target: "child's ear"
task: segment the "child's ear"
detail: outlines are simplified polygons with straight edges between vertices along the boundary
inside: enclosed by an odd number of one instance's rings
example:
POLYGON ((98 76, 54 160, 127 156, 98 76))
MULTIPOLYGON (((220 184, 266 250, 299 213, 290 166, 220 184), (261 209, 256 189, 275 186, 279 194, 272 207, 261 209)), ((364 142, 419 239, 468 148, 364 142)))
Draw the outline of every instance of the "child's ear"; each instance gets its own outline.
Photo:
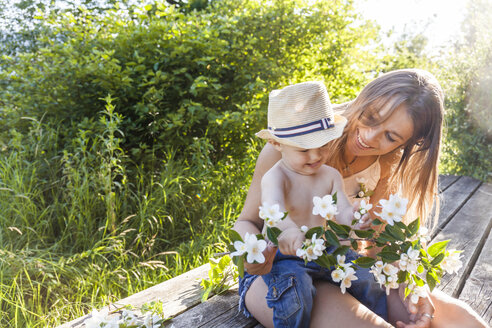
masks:
POLYGON ((274 147, 277 151, 281 151, 282 149, 281 144, 278 142, 274 140, 270 139, 267 141, 274 146, 274 147))

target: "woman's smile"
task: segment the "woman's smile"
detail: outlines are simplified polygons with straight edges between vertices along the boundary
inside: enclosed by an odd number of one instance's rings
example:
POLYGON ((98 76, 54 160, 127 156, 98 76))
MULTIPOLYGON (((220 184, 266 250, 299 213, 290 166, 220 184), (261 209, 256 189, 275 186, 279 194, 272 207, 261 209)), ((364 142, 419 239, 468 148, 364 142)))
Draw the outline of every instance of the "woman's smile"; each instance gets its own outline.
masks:
POLYGON ((360 135, 360 132, 358 128, 356 132, 357 140, 357 145, 362 149, 368 149, 373 148, 370 146, 365 142, 364 141, 360 135))

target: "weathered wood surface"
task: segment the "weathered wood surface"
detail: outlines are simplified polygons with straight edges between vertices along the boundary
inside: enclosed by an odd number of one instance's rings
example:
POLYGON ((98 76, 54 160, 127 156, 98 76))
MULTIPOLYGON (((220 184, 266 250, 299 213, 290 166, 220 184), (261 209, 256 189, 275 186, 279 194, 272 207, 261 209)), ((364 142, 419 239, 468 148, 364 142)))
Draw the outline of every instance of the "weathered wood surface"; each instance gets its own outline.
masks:
MULTIPOLYGON (((449 294, 464 300, 490 324, 492 323, 492 251, 492 238, 490 231, 492 224, 492 184, 484 184, 470 177, 440 176, 439 188, 442 194, 439 219, 434 233, 432 242, 451 239, 448 247, 463 250, 462 256, 463 266, 456 275, 445 275, 439 288, 449 294)), ((214 296, 204 303, 200 303, 200 279, 207 278, 208 265, 204 265, 189 272, 122 300, 118 304, 130 304, 137 307, 154 300, 163 302, 166 317, 174 317, 164 325, 172 328, 209 327, 263 328, 253 319, 248 319, 238 312, 238 303, 237 286, 224 295, 214 296)), ((62 326, 64 328, 81 326, 83 317, 62 326)))
MULTIPOLYGON (((202 278, 208 277, 209 264, 205 264, 176 277, 123 299, 111 305, 111 309, 115 309, 127 305, 131 305, 136 308, 140 307, 144 304, 154 301, 160 301, 163 303, 164 313, 166 317, 173 317, 178 315, 188 309, 200 303, 201 293, 200 283, 202 278)), ((90 315, 76 319, 59 327, 60 328, 73 328, 84 327, 83 323, 90 315)))
MULTIPOLYGON (((485 214, 489 219, 488 227, 484 231, 484 236, 481 240, 485 239, 481 252, 468 277, 465 277, 465 284, 458 298, 469 304, 472 308, 476 310, 481 317, 490 325, 492 325, 492 241, 492 237, 490 234, 492 223, 492 210, 485 214)), ((490 211, 492 200, 492 185, 483 185, 477 192, 480 197, 490 204, 488 206, 490 211)))

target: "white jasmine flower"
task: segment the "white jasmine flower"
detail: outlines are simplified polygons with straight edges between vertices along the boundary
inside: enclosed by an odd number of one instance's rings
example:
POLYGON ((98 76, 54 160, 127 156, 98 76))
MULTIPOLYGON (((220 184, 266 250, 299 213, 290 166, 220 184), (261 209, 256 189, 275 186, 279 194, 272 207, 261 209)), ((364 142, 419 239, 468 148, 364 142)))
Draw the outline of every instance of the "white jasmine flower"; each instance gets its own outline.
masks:
POLYGON ((109 316, 109 310, 108 308, 104 308, 99 311, 95 310, 97 309, 93 309, 91 313, 89 318, 84 321, 85 326, 88 328, 100 328, 102 323, 103 324, 107 324, 105 323, 110 319, 109 316))
POLYGON ((359 206, 360 208, 361 214, 365 214, 366 213, 370 210, 372 209, 373 205, 365 200, 364 198, 363 201, 362 199, 359 206), (364 211, 363 213, 361 212, 364 211))
POLYGON ((359 279, 355 276, 355 271, 351 268, 346 268, 345 275, 345 276, 342 280, 340 285, 341 291, 344 294, 346 290, 346 288, 350 288, 351 286, 351 281, 359 279))
POLYGON ((123 309, 122 312, 122 321, 127 325, 138 325, 140 322, 137 317, 136 314, 129 310, 125 309, 123 309))
POLYGON ((409 261, 408 255, 406 253, 402 253, 400 256, 399 266, 401 270, 406 271, 407 271, 408 259, 409 261))
POLYGON ((343 269, 350 268, 352 265, 352 263, 345 263, 345 259, 346 259, 345 255, 337 255, 337 262, 339 266, 345 268, 343 269))
POLYGON ((308 231, 308 227, 304 225, 300 227, 301 232, 306 233, 308 231))
POLYGON ((408 199, 402 198, 396 195, 390 195, 389 202, 391 202, 394 209, 398 216, 404 216, 405 214, 407 209, 408 199))
POLYGON ((402 219, 402 217, 398 215, 395 211, 395 210, 391 204, 388 204, 386 200, 383 199, 379 202, 383 205, 381 213, 375 213, 380 216, 383 221, 392 226, 394 225, 394 222, 400 222, 402 219))
POLYGON ((398 268, 388 263, 386 265, 385 263, 382 269, 382 273, 383 271, 385 275, 390 276, 394 275, 398 273, 398 268))
POLYGON ((280 211, 280 207, 279 204, 275 204, 270 206, 269 204, 265 202, 259 208, 259 215, 263 220, 268 221, 267 220, 271 222, 271 224, 275 224, 281 220, 284 216, 284 213, 280 211))
POLYGON ((440 264, 442 269, 443 269, 448 273, 450 274, 457 273, 460 268, 462 267, 462 263, 460 259, 461 254, 459 253, 461 252, 454 250, 456 249, 450 249, 449 251, 449 255, 445 257, 441 263, 440 264))
POLYGON ((265 219, 265 223, 268 227, 273 228, 271 227, 276 227, 278 223, 279 221, 280 223, 280 220, 276 220, 268 218, 265 219))
POLYGON ((311 261, 316 260, 320 256, 322 256, 324 249, 325 251, 324 240, 321 238, 316 238, 316 233, 314 233, 311 239, 307 240, 303 243, 302 247, 296 250, 296 255, 304 259, 304 260, 311 261))
POLYGON ((412 236, 409 240, 412 241, 414 241, 418 239, 423 243, 430 241, 429 230, 425 226, 421 226, 418 231, 416 235, 412 236))
POLYGON ((158 315, 150 313, 147 313, 145 317, 144 318, 144 324, 145 328, 157 328, 161 326, 158 322, 160 319, 160 317, 158 315))
POLYGON ((334 282, 340 282, 345 277, 345 273, 341 268, 335 269, 337 270, 332 271, 331 276, 334 282))
POLYGON ((410 295, 412 303, 417 304, 420 297, 425 298, 429 295, 427 293, 427 289, 426 285, 423 286, 411 285, 409 287, 411 290, 411 295, 410 295))
POLYGON ((385 221, 390 225, 394 225, 394 222, 400 222, 405 214, 408 201, 407 199, 401 198, 396 195, 390 195, 389 200, 381 199, 379 203, 381 204, 382 209, 381 213, 375 213, 378 215, 385 221))
POLYGON ((262 239, 258 240, 255 234, 250 234, 245 237, 245 239, 247 255, 246 259, 248 263, 254 263, 255 261, 259 263, 264 263, 265 259, 265 258, 262 252, 265 250, 266 246, 266 241, 262 239))
POLYGON ((318 197, 317 196, 313 197, 313 201, 314 205, 312 213, 314 215, 319 215, 326 219, 327 220, 331 220, 337 213, 338 215, 337 207, 333 199, 332 195, 326 195, 322 198, 318 197))
POLYGON ((389 276, 386 279, 386 285, 385 283, 386 289, 386 294, 389 295, 390 293, 390 289, 395 289, 399 288, 399 286, 398 281, 397 283, 398 278, 396 274, 389 276))
POLYGON ((359 191, 358 193, 358 197, 361 198, 363 198, 365 194, 363 191, 359 191))
POLYGON ((362 216, 360 212, 354 212, 354 215, 353 215, 356 220, 360 220, 362 216))
MULTIPOLYGON (((236 256, 240 256, 247 252, 247 246, 245 242, 241 241, 235 241, 233 245, 236 250, 236 251, 231 253, 230 255, 233 257, 236 256)), ((247 232, 246 231, 245 240, 247 240, 248 239, 250 234, 247 232)))
POLYGON ((420 251, 416 249, 414 249, 410 247, 407 251, 407 257, 408 257, 406 265, 406 271, 411 272, 417 272, 418 267, 420 258, 419 255, 420 255, 420 251))

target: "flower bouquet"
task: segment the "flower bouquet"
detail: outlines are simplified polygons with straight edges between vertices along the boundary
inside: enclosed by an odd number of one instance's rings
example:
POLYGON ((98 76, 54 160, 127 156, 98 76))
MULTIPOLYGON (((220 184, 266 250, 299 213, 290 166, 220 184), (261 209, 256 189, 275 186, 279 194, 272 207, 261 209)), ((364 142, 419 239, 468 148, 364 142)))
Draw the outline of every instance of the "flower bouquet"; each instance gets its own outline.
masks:
MULTIPOLYGON (((446 249, 449 240, 438 242, 426 247, 427 237, 425 227, 420 227, 420 222, 418 218, 407 225, 401 221, 405 215, 408 201, 395 195, 390 195, 389 199, 382 199, 379 203, 380 213, 375 213, 379 218, 373 221, 374 229, 362 230, 353 227, 373 206, 363 199, 354 215, 352 226, 339 224, 333 220, 338 213, 336 205, 337 199, 336 194, 313 198, 313 214, 321 216, 327 220, 325 226, 314 227, 309 230, 306 226, 300 227, 306 238, 303 244, 296 254, 307 262, 312 260, 323 267, 330 268, 332 278, 335 282, 339 282, 342 293, 351 285, 351 281, 357 279, 356 269, 360 268, 369 268, 378 283, 389 293, 390 289, 399 288, 400 284, 405 284, 405 297, 410 297, 412 302, 417 303, 419 298, 427 296, 427 288, 432 291, 439 283, 444 272, 455 273, 462 265, 460 259, 460 251, 446 249), (375 257, 363 256, 345 264, 345 255, 349 249, 358 250, 359 246, 358 241, 369 241, 380 249, 375 257), (334 251, 329 254, 325 250, 329 245, 334 251), (348 245, 342 244, 341 241, 346 241, 348 245)), ((244 275, 244 261, 251 263, 263 263, 265 259, 262 253, 267 245, 266 238, 278 246, 277 238, 282 231, 275 226, 288 215, 279 211, 279 205, 263 204, 260 208, 260 216, 265 222, 266 230, 265 234, 246 234, 244 241, 236 231, 231 230, 230 237, 232 242, 230 246, 232 261, 237 265, 240 276, 244 275)))

